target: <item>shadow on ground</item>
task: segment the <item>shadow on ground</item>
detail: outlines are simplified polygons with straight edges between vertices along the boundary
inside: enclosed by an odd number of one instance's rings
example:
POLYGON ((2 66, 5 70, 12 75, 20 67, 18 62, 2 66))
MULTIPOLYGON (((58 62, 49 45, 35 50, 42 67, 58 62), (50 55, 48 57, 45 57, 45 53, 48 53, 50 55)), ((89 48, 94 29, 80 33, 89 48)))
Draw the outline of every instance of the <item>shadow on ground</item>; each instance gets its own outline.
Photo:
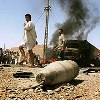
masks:
POLYGON ((65 86, 69 86, 69 87, 73 85, 76 86, 79 84, 80 84, 85 80, 81 80, 75 79, 69 82, 70 83, 67 82, 59 84, 53 85, 46 85, 42 86, 42 89, 45 91, 50 90, 54 90, 60 87, 61 87, 63 90, 65 86))
POLYGON ((77 86, 77 85, 82 83, 84 80, 81 80, 76 79, 72 80, 71 82, 68 82, 72 85, 77 86))

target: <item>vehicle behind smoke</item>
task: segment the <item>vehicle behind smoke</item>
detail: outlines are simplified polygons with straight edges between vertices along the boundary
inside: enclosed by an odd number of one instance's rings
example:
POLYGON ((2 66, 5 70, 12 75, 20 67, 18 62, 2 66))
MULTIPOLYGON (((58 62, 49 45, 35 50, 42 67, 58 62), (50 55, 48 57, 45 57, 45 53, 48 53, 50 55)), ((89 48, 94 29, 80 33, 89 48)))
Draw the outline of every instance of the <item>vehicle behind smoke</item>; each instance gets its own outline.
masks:
POLYGON ((100 56, 100 50, 99 50, 94 46, 91 44, 86 40, 68 40, 65 44, 64 59, 67 60, 72 60, 77 62, 80 67, 96 66, 100 66, 100 58, 99 60, 100 56))

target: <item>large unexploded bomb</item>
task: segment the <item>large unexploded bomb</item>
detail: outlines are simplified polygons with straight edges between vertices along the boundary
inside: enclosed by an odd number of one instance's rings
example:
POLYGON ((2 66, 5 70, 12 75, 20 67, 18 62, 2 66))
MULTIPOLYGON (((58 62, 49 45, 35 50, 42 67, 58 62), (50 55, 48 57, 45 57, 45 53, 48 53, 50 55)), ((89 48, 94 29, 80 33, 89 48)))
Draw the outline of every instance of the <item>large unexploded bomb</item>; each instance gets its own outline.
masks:
POLYGON ((48 65, 44 68, 42 69, 44 70, 40 71, 36 77, 36 81, 40 84, 42 83, 44 85, 49 85, 61 83, 66 82, 68 82, 72 80, 76 77, 77 77, 77 76, 79 73, 79 68, 76 62, 69 60, 65 60, 63 61, 57 61, 52 63, 48 65))

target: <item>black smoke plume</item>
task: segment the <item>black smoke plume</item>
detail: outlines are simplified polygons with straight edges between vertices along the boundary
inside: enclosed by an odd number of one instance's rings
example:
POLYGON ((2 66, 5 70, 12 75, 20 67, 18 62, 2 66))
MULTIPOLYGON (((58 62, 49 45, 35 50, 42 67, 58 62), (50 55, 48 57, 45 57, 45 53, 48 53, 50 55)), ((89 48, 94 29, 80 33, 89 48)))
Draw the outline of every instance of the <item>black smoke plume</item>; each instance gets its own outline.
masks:
MULTIPOLYGON (((87 3, 89 3, 84 0, 58 0, 59 3, 62 9, 66 14, 66 18, 67 18, 65 22, 62 24, 58 24, 58 27, 56 28, 62 28, 64 31, 64 33, 66 37, 66 39, 75 39, 86 40, 88 35, 96 26, 99 21, 99 19, 98 15, 93 14, 95 15, 93 15, 87 4, 87 3)), ((52 37, 50 44, 54 45, 58 43, 58 37, 57 30, 56 30, 52 37)), ((95 13, 94 11, 93 13, 95 13)))

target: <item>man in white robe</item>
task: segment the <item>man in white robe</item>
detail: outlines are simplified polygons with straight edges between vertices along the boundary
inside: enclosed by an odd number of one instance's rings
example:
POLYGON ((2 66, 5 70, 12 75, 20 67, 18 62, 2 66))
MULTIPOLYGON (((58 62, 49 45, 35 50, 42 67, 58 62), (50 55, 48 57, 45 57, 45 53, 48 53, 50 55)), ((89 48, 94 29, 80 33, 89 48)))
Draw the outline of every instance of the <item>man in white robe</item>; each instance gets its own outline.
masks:
POLYGON ((31 15, 30 14, 26 14, 25 16, 26 22, 24 24, 24 37, 23 35, 24 44, 20 46, 19 45, 19 50, 20 50, 22 57, 22 61, 21 59, 20 64, 27 60, 27 58, 25 54, 24 47, 26 47, 28 51, 31 64, 30 66, 34 66, 34 55, 32 50, 33 48, 36 44, 36 36, 37 38, 36 34, 35 27, 31 20, 31 15))

